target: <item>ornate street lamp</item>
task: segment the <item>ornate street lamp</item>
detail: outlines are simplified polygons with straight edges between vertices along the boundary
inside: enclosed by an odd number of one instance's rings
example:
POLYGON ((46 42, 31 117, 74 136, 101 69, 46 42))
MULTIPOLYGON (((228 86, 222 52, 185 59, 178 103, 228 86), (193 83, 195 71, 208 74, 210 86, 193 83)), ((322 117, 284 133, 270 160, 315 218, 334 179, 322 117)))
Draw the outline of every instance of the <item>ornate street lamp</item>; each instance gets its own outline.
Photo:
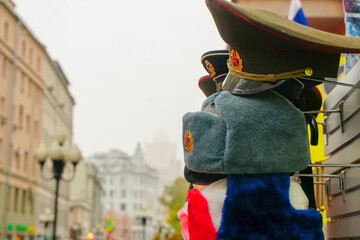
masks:
POLYGON ((141 222, 142 227, 143 225, 143 240, 146 240, 146 224, 149 219, 150 222, 152 218, 152 214, 151 212, 147 210, 147 206, 145 205, 143 205, 141 211, 137 211, 136 214, 137 220, 138 218, 141 222))
POLYGON ((45 213, 40 214, 39 217, 39 221, 44 224, 44 236, 45 240, 46 240, 47 230, 48 227, 50 223, 52 223, 54 220, 54 216, 51 212, 51 210, 50 208, 46 208, 44 212, 45 213))
POLYGON ((56 129, 53 135, 54 140, 49 148, 46 147, 44 143, 40 144, 36 152, 36 157, 40 165, 41 175, 44 180, 55 179, 56 183, 55 188, 54 218, 52 240, 56 240, 57 211, 58 204, 59 180, 70 181, 74 178, 75 174, 75 170, 76 166, 81 159, 81 154, 79 150, 76 145, 72 146, 70 149, 66 149, 62 146, 66 138, 66 133, 60 128, 56 128, 56 129), (49 158, 53 162, 52 169, 53 176, 49 178, 45 178, 43 169, 46 161, 49 158), (72 177, 69 179, 63 179, 62 174, 67 163, 71 163, 73 167, 72 177))

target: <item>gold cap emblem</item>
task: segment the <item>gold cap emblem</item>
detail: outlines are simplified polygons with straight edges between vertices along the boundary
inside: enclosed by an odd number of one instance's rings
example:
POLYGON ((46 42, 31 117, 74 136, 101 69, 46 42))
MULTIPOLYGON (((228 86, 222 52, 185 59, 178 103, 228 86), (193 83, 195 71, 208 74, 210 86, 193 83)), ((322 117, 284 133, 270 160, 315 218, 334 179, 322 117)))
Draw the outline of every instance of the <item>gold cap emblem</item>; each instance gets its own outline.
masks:
POLYGON ((192 150, 193 145, 193 141, 192 136, 190 130, 186 130, 184 137, 184 147, 187 152, 191 152, 192 150))
POLYGON ((208 71, 211 76, 214 77, 216 73, 214 68, 212 64, 207 60, 205 60, 205 64, 208 71))
POLYGON ((242 59, 240 58, 239 54, 236 50, 232 49, 230 52, 229 59, 230 57, 230 61, 232 68, 236 70, 241 72, 243 67, 242 63, 242 59))

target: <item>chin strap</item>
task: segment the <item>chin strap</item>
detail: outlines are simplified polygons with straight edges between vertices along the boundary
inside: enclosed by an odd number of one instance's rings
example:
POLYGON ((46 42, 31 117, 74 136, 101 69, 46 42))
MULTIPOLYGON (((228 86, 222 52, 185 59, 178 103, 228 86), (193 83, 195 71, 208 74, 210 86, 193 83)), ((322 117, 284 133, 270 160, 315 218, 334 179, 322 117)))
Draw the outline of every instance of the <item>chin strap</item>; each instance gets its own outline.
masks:
POLYGON ((318 145, 318 140, 319 136, 318 129, 318 125, 314 115, 310 114, 305 114, 305 116, 307 124, 309 124, 310 128, 310 144, 314 146, 318 145))

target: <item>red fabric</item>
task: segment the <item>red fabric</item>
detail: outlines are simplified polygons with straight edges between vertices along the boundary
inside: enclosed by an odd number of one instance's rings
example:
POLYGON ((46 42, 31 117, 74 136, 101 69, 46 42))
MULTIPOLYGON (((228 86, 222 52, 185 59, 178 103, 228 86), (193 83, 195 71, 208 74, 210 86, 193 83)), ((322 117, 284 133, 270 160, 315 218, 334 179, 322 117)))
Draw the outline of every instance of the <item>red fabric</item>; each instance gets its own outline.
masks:
POLYGON ((189 240, 189 236, 188 223, 188 217, 185 211, 185 206, 178 211, 177 216, 180 221, 181 225, 181 232, 184 239, 185 240, 189 240))
POLYGON ((202 77, 198 82, 199 87, 200 85, 200 83, 204 80, 205 80, 213 77, 210 76, 204 76, 206 77, 202 77))
POLYGON ((320 97, 322 103, 323 98, 322 100, 322 95, 319 89, 317 89, 319 88, 315 86, 314 89, 316 90, 320 97))
POLYGON ((188 203, 188 224, 189 234, 190 240, 216 240, 217 236, 215 229, 212 223, 210 213, 209 215, 207 200, 202 196, 201 192, 197 189, 192 189, 187 192, 186 199, 188 203))

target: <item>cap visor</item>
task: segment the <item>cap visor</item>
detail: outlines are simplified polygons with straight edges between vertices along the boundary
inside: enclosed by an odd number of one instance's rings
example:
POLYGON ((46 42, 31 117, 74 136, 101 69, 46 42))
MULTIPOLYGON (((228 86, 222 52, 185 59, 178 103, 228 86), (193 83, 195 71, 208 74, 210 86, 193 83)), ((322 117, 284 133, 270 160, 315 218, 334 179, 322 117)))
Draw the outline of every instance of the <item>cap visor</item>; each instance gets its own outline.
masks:
POLYGON ((229 92, 235 95, 241 95, 239 96, 247 95, 251 95, 256 94, 270 90, 278 86, 286 81, 287 80, 280 80, 274 83, 259 81, 249 80, 235 76, 230 73, 228 73, 225 79, 225 82, 223 88, 224 90, 229 92))

